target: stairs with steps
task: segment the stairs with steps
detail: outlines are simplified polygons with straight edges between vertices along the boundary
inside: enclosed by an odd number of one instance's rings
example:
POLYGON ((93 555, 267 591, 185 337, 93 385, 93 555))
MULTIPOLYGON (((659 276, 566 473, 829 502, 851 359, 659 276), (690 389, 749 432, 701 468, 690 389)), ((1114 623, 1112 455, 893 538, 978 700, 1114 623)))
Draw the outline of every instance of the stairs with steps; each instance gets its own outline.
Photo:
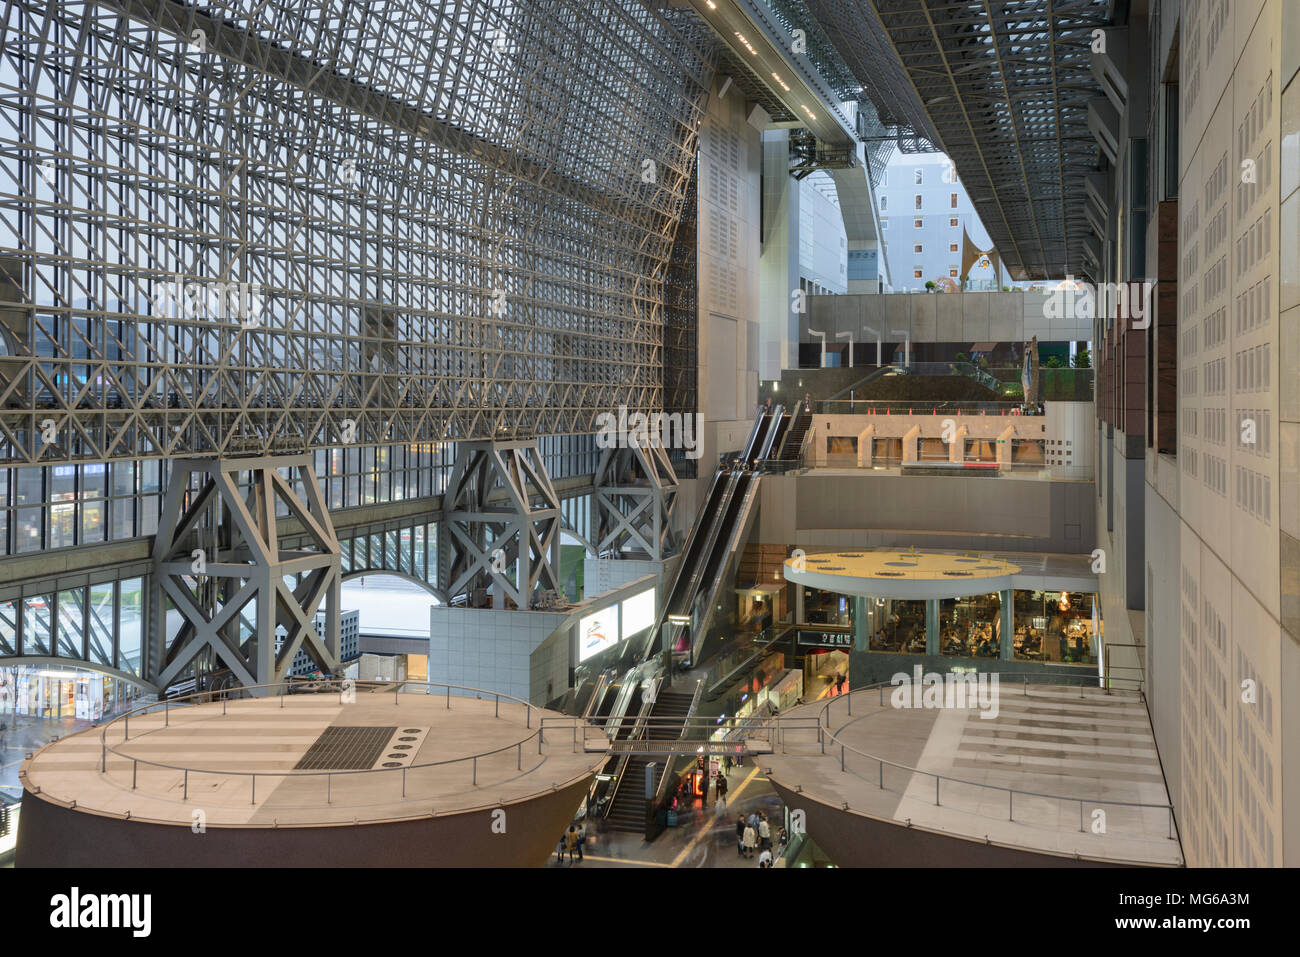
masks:
MULTIPOLYGON (((613 801, 605 818, 605 826, 612 830, 641 833, 645 830, 646 822, 644 777, 646 764, 653 760, 661 774, 665 756, 632 755, 628 761, 613 801)), ((648 727, 646 737, 651 740, 673 740, 680 737, 694 694, 694 689, 689 693, 661 691, 651 712, 652 724, 648 727)))

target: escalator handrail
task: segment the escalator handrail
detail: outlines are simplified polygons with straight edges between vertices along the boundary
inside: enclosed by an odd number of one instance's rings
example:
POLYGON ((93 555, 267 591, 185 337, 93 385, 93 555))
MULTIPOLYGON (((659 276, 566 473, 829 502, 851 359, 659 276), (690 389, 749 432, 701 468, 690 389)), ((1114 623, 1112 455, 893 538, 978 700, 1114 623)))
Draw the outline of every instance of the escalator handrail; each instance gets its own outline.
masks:
POLYGON ((660 614, 656 620, 655 627, 649 636, 641 660, 648 660, 657 654, 657 649, 662 638, 663 628, 673 610, 683 584, 689 589, 700 563, 700 557, 697 550, 701 529, 707 538, 714 522, 709 520, 709 508, 716 490, 723 496, 714 508, 715 514, 722 511, 727 500, 726 487, 733 479, 731 473, 720 469, 715 473, 714 481, 701 507, 700 513, 691 529, 671 586, 667 594, 660 614))
MULTIPOLYGON (((772 448, 779 434, 783 436, 782 422, 785 418, 783 406, 778 405, 772 411, 770 424, 762 446, 756 459, 762 461, 768 459, 772 452, 772 448)), ((788 420, 785 426, 788 427, 788 420)))
MULTIPOLYGON (((738 539, 745 524, 742 517, 747 513, 757 493, 761 479, 761 473, 750 473, 751 479, 744 491, 744 495, 735 514, 735 520, 729 530, 719 564, 710 577, 708 588, 708 599, 704 607, 710 609, 714 607, 715 597, 721 585, 721 572, 726 564, 726 558, 738 545, 738 539)), ((696 643, 702 639, 708 629, 701 624, 692 635, 690 654, 690 660, 695 662, 696 643)))
MULTIPOLYGON (((733 472, 728 474, 728 484, 722 500, 716 510, 697 561, 690 577, 685 594, 690 596, 689 606, 685 613, 693 619, 703 578, 707 568, 718 538, 726 524, 726 517, 739 484, 746 472, 733 472)), ((670 634, 670 647, 674 647, 683 625, 674 625, 670 634)))
MULTIPOLYGON (((646 735, 646 723, 652 712, 662 686, 663 680, 661 676, 653 679, 653 693, 647 698, 644 694, 635 724, 625 740, 634 740, 646 735)), ((619 789, 622 785, 627 766, 632 756, 631 751, 625 751, 621 756, 614 772, 613 786, 605 807, 606 816, 616 801, 619 789)))

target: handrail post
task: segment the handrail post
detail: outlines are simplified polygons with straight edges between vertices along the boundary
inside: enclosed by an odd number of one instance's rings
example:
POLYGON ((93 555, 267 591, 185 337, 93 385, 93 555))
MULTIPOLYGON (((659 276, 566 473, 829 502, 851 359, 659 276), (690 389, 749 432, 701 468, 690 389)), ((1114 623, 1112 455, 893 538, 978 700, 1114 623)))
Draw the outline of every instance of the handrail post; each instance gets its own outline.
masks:
POLYGON ((398 695, 400 691, 400 684, 394 690, 394 705, 397 706, 399 705, 398 695))
POLYGON ((824 756, 825 752, 825 738, 824 733, 819 724, 818 730, 819 734, 818 735, 821 746, 821 752, 824 756))
POLYGON ((251 796, 250 804, 255 805, 256 803, 256 774, 254 773, 251 780, 252 781, 251 796))
POLYGON ((169 701, 165 700, 164 704, 165 710, 165 726, 169 726, 169 701))
POLYGON ((332 803, 332 774, 327 771, 327 804, 332 803))
POLYGON ((129 738, 129 711, 124 717, 124 744, 129 738))
POLYGON ((879 770, 879 788, 883 791, 883 760, 878 760, 879 770))
POLYGON ((406 790, 407 768, 404 766, 402 769, 402 797, 405 798, 406 796, 406 790))
POLYGON ((845 747, 842 743, 841 748, 841 771, 845 773, 845 747))
POLYGON ((446 708, 450 710, 450 686, 449 683, 446 687, 446 708))
POLYGON ((138 760, 133 759, 133 777, 132 790, 136 789, 137 785, 138 764, 138 760))
POLYGON ((499 711, 500 697, 499 693, 495 695, 495 717, 499 719, 499 711))
POLYGON ((937 774, 935 777, 936 785, 936 799, 935 803, 937 807, 940 805, 939 793, 940 789, 940 778, 937 774))
POLYGON ((1084 813, 1083 802, 1079 801, 1080 829, 1081 834, 1085 831, 1084 822, 1084 813))
POLYGON ((846 705, 847 705, 848 715, 852 716, 852 705, 851 692, 846 696, 847 700, 846 705))
POLYGON ((188 800, 188 778, 189 770, 185 768, 183 779, 183 800, 188 800))
POLYGON ((101 773, 106 773, 106 741, 101 738, 101 773))
POLYGON ((521 770, 522 766, 522 742, 517 743, 517 770, 521 770))
POLYGON ((477 783, 477 756, 474 756, 472 760, 472 782, 475 787, 477 783))
POLYGON ((573 736, 573 753, 577 754, 577 748, 576 735, 577 727, 576 723, 572 726, 573 736))

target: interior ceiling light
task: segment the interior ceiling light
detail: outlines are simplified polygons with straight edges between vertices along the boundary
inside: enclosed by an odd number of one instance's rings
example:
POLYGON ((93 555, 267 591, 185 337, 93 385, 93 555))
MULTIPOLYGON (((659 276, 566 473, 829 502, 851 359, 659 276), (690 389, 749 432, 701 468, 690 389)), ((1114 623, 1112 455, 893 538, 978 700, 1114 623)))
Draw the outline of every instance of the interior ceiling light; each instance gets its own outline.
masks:
POLYGON ((716 10, 717 8, 715 3, 711 0, 706 0, 706 4, 710 10, 716 10))
POLYGON ((738 32, 734 34, 751 54, 752 55, 757 55, 756 51, 746 38, 738 32))
POLYGON ((790 92, 790 88, 775 71, 771 75, 782 88, 786 92, 790 92))
POLYGON ((817 119, 816 115, 804 104, 800 104, 801 107, 811 120, 815 120, 817 119))

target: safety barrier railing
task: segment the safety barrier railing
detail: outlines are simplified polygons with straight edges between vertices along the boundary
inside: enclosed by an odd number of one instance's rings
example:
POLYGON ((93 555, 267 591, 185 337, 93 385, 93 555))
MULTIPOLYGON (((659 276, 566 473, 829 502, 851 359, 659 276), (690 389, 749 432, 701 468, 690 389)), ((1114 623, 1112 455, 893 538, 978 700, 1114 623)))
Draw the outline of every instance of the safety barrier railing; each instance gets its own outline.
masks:
MULTIPOLYGON (((408 778, 416 772, 465 764, 469 785, 478 786, 480 763, 496 756, 513 753, 515 757, 514 773, 525 772, 525 750, 531 756, 534 741, 537 755, 543 755, 542 728, 531 703, 511 695, 447 683, 413 681, 387 682, 358 682, 351 679, 317 679, 304 688, 303 682, 278 682, 214 691, 206 691, 153 703, 131 710, 103 725, 100 731, 101 757, 99 773, 109 775, 110 755, 131 766, 131 789, 138 789, 140 768, 180 773, 182 777, 182 800, 189 800, 191 777, 248 780, 250 805, 256 805, 258 780, 323 779, 326 805, 331 804, 335 778, 351 779, 357 775, 389 775, 394 782, 400 779, 402 801, 408 799, 408 778), (275 771, 244 771, 195 767, 149 759, 121 750, 129 743, 172 727, 172 715, 186 716, 194 706, 221 703, 223 717, 228 713, 230 701, 279 701, 279 708, 284 710, 286 697, 297 697, 289 691, 346 696, 367 692, 386 696, 391 688, 394 706, 399 708, 405 687, 423 687, 429 695, 435 688, 445 691, 447 710, 452 708, 452 696, 494 701, 494 717, 500 718, 502 701, 524 707, 526 727, 535 730, 520 739, 503 746, 453 758, 398 767, 334 770, 290 769, 275 771), (163 723, 131 735, 130 720, 162 712, 163 723), (121 724, 122 741, 110 745, 109 733, 121 724), (273 693, 255 696, 249 692, 266 689, 273 693)), ((543 762, 538 761, 526 770, 533 771, 543 762)), ((212 804, 210 791, 206 801, 212 804)))
MULTIPOLYGON (((875 782, 878 790, 886 791, 885 772, 887 768, 907 775, 903 794, 911 790, 917 777, 934 780, 934 804, 987 816, 987 794, 1003 794, 1007 802, 1007 821, 1016 821, 1016 800, 1020 798, 1022 811, 1029 800, 1050 801, 1079 808, 1080 832, 1087 832, 1087 824, 1096 820, 1095 812, 1109 808, 1136 809, 1139 816, 1149 811, 1167 817, 1167 839, 1177 840, 1174 809, 1171 803, 1140 802, 1046 793, 974 781, 921 769, 872 754, 845 742, 830 727, 831 710, 843 703, 847 717, 853 717, 853 699, 875 691, 879 694, 878 709, 885 709, 885 689, 896 690, 900 685, 891 681, 877 683, 828 700, 818 711, 814 722, 810 716, 778 716, 772 719, 775 728, 773 746, 777 753, 787 753, 790 733, 816 728, 816 743, 822 754, 832 754, 838 747, 841 771, 866 780, 860 772, 850 767, 849 756, 861 759, 868 769, 876 768, 875 782), (973 808, 943 803, 945 784, 950 799, 960 788, 973 789, 976 795, 973 808), (1087 808, 1093 808, 1094 815, 1084 815, 1087 808)), ((1020 679, 1025 697, 1029 696, 1030 680, 1056 685, 1079 682, 1081 699, 1086 686, 1100 687, 1110 694, 1109 682, 1128 682, 1140 686, 1133 691, 1141 698, 1140 680, 1115 677, 1052 675, 1041 676, 1015 673, 1004 675, 1010 679, 1020 679)), ((1046 815, 1046 824, 1058 827, 1059 813, 1046 815)), ((878 712, 860 712, 859 717, 878 712)))

